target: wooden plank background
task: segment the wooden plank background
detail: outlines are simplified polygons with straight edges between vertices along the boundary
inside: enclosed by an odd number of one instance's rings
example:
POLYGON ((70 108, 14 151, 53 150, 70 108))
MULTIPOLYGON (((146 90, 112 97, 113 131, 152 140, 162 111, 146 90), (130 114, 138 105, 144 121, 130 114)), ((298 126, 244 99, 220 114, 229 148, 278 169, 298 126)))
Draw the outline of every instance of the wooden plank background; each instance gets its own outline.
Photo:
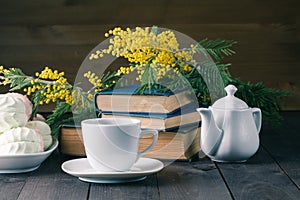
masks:
MULTIPOLYGON (((174 29, 190 36, 196 40, 207 38, 213 39, 220 38, 237 40, 239 44, 234 47, 238 54, 224 60, 233 64, 229 71, 235 76, 245 81, 257 82, 262 80, 267 86, 282 89, 289 89, 294 95, 286 99, 283 109, 288 110, 299 110, 300 106, 299 47, 299 15, 297 11, 300 2, 296 0, 274 1, 244 0, 246 1, 230 0, 226 1, 220 0, 213 1, 207 0, 156 0, 146 1, 130 0, 114 0, 110 1, 96 0, 54 0, 50 1, 32 0, 23 1, 15 0, 0 0, 0 65, 20 67, 28 74, 32 74, 36 71, 43 69, 46 65, 66 72, 67 76, 72 82, 82 61, 92 48, 104 40, 104 33, 111 28, 117 26, 134 28, 136 26, 150 26, 154 25, 174 29)), ((1 85, 1 92, 6 91, 1 85)))

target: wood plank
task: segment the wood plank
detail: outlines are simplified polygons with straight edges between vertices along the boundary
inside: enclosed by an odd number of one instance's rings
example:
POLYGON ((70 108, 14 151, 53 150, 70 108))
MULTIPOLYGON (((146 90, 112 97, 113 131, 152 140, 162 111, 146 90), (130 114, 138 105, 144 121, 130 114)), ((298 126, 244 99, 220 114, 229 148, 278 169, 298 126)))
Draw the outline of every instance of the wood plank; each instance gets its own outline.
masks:
POLYGON ((190 24, 201 23, 246 23, 259 22, 263 23, 292 22, 296 21, 295 17, 297 13, 297 6, 299 2, 295 0, 279 1, 245 1, 241 3, 237 0, 224 1, 218 0, 213 2, 208 0, 199 1, 191 0, 184 1, 178 0, 153 0, 150 2, 134 0, 132 1, 100 1, 94 0, 86 1, 82 0, 72 1, 59 0, 44 2, 35 0, 25 1, 12 0, 1 2, 0 13, 1 13, 0 24, 37 24, 41 25, 46 24, 89 24, 94 23, 103 24, 114 23, 118 24, 127 23, 136 23, 141 24, 145 23, 162 22, 171 24, 178 23, 190 24))
POLYGON ((213 3, 210 1, 182 1, 180 2, 176 1, 168 6, 166 14, 166 21, 174 21, 184 23, 188 23, 195 20, 200 21, 205 21, 208 23, 213 23, 220 22, 225 23, 230 21, 238 23, 240 20, 246 23, 250 23, 255 21, 259 21, 263 23, 267 23, 271 21, 275 22, 282 21, 293 21, 295 20, 288 16, 291 15, 296 14, 296 10, 289 6, 289 3, 296 4, 296 2, 292 1, 286 2, 287 4, 276 1, 272 6, 270 2, 255 1, 255 3, 252 1, 245 1, 241 4, 240 2, 236 1, 214 1, 213 3), (280 9, 281 13, 278 12, 280 9))
POLYGON ((34 26, 21 25, 5 26, 1 26, 0 29, 1 30, 0 35, 1 36, 0 41, 0 46, 13 45, 11 46, 28 45, 32 46, 37 45, 91 45, 95 46, 99 42, 100 42, 107 38, 104 37, 105 32, 112 28, 112 25, 83 25, 56 25, 34 26))
POLYGON ((20 2, 17 0, 13 0, 11 1, 7 1, 1 2, 0 13, 1 13, 0 22, 2 24, 36 24, 40 25, 47 24, 85 24, 93 22, 107 23, 109 20, 113 20, 116 18, 118 5, 114 2, 109 1, 103 2, 95 0, 89 1, 81 1, 83 0, 73 1, 58 0, 47 2, 43 2, 36 0, 27 1, 26 3, 20 2))
MULTIPOLYGON (((282 117, 283 115, 283 121, 284 119, 283 124, 285 129, 286 128, 284 132, 287 130, 293 130, 297 132, 300 132, 298 131, 299 129, 299 123, 300 111, 292 111, 288 112, 281 112, 282 117)), ((298 141, 293 141, 296 142, 298 141)))
POLYGON ((300 150, 299 145, 300 137, 299 133, 300 133, 299 123, 300 119, 300 112, 288 113, 284 113, 284 118, 282 127, 275 128, 273 127, 265 127, 263 131, 262 138, 262 144, 272 156, 284 171, 290 178, 294 183, 300 190, 300 150))
POLYGON ((40 168, 33 172, 32 172, 31 176, 27 179, 25 184, 18 198, 26 200, 29 199, 44 200, 49 199, 63 199, 61 200, 70 199, 86 199, 88 195, 89 184, 81 181, 74 177, 62 172, 61 165, 65 160, 70 159, 70 157, 65 157, 55 152, 42 164, 40 168))
POLYGON ((263 148, 260 148, 257 154, 245 163, 216 163, 221 172, 225 180, 233 195, 234 199, 283 199, 296 200, 300 198, 299 190, 291 181, 277 164, 263 148))
POLYGON ((0 174, 0 198, 4 200, 17 199, 28 177, 29 175, 30 177, 30 173, 25 173, 23 174, 0 174))
POLYGON ((121 199, 135 199, 139 200, 146 199, 159 199, 159 193, 157 185, 156 175, 149 175, 145 180, 131 183, 113 184, 91 184, 90 192, 89 194, 89 198, 90 200, 97 199, 121 199))
POLYGON ((160 194, 160 199, 168 199, 173 200, 180 199, 207 199, 231 199, 231 196, 215 166, 210 160, 206 160, 199 161, 190 163, 184 162, 176 162, 168 166, 159 173, 158 174, 158 182, 160 194))
MULTIPOLYGON (((234 24, 232 23, 222 24, 218 23, 214 24, 203 24, 199 23, 193 24, 168 24, 160 22, 161 23, 131 24, 119 24, 120 27, 124 28, 128 27, 133 28, 137 26, 143 26, 141 27, 157 25, 160 27, 176 30, 189 36, 195 39, 196 41, 205 38, 220 38, 233 39, 244 43, 252 51, 257 48, 268 48, 263 44, 271 41, 270 45, 282 45, 286 44, 293 45, 296 49, 295 41, 296 43, 297 30, 294 24, 285 24, 279 23, 275 24, 247 23, 234 24), (258 40, 264 43, 255 43, 254 45, 252 40, 258 40), (244 40, 245 36, 247 36, 248 40, 244 40)), ((42 26, 34 25, 2 25, 0 28, 0 45, 52 45, 80 45, 95 45, 105 39, 104 33, 119 25, 115 24, 107 24, 103 25, 97 23, 93 24, 78 24, 74 25, 70 24, 62 25, 46 25, 42 26)))
POLYGON ((33 75, 37 71, 41 71, 46 65, 54 69, 58 69, 60 71, 65 71, 66 76, 70 81, 72 83, 76 77, 77 71, 86 55, 88 54, 93 47, 89 46, 71 46, 59 45, 57 46, 48 47, 42 46, 24 46, 16 49, 15 47, 11 46, 7 46, 2 48, 2 52, 4 52, 0 54, 1 65, 8 67, 18 67, 22 69, 25 73, 29 75, 33 75))

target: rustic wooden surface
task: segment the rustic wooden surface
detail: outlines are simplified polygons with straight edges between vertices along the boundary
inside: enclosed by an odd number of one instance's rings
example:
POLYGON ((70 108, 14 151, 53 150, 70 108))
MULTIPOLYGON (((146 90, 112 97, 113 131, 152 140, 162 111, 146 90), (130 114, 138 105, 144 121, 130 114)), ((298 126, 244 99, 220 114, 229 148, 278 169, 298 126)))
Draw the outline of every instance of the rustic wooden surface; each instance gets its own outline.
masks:
POLYGON ((245 163, 217 163, 210 161, 207 157, 191 162, 174 162, 170 165, 166 166, 163 170, 156 174, 148 176, 145 180, 133 183, 111 184, 94 184, 83 182, 76 178, 63 172, 60 167, 64 161, 75 158, 61 155, 57 152, 53 153, 37 170, 29 173, 19 174, 0 174, 0 200, 29 199, 41 200, 64 199, 165 199, 173 200, 180 199, 213 199, 239 199, 244 200, 261 199, 296 200, 300 199, 300 157, 299 140, 300 142, 299 128, 300 112, 283 112, 284 119, 284 123, 282 127, 276 128, 265 125, 260 133, 261 143, 259 151, 250 159, 245 163))
MULTIPOLYGON (((233 75, 240 78, 244 81, 250 81, 254 82, 263 81, 268 86, 280 89, 287 89, 293 92, 293 97, 288 98, 283 108, 289 110, 300 110, 299 45, 299 0, 269 1, 248 0, 241 2, 237 0, 224 1, 220 0, 213 1, 205 0, 160 0, 142 1, 134 0, 130 1, 122 0, 117 1, 91 0, 59 0, 47 1, 29 0, 25 1, 13 0, 0 0, 0 65, 21 67, 26 73, 31 74, 47 65, 51 67, 66 71, 68 78, 73 81, 81 63, 91 49, 104 40, 104 33, 115 26, 128 27, 156 25, 177 30, 192 37, 196 40, 207 38, 215 39, 220 38, 237 40, 238 44, 235 48, 238 54, 225 60, 233 64, 230 70, 233 75)), ((5 91, 1 85, 0 91, 5 91)))

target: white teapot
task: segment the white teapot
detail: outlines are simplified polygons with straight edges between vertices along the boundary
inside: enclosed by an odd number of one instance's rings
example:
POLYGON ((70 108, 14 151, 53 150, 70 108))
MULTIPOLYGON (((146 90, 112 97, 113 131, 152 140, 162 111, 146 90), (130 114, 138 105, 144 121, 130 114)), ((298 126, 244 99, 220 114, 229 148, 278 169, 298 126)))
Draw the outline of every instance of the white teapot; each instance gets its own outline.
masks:
POLYGON ((225 89, 228 95, 216 101, 213 105, 208 108, 198 108, 197 110, 200 114, 202 119, 201 136, 200 146, 203 152, 214 161, 221 162, 244 162, 249 158, 255 154, 259 146, 259 133, 261 128, 262 118, 261 110, 258 108, 249 108, 247 104, 243 101, 234 96, 234 94, 238 89, 232 85, 228 85, 225 89))

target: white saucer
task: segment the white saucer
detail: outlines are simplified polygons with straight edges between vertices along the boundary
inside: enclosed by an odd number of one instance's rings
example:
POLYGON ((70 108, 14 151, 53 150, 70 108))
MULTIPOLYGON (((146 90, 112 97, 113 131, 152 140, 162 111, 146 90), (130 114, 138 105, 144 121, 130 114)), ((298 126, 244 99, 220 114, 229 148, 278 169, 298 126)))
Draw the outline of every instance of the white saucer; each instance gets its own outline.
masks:
POLYGON ((0 174, 3 173, 23 173, 32 171, 37 169, 44 160, 57 148, 58 144, 58 143, 57 139, 53 139, 53 143, 50 149, 44 152, 18 155, 4 155, 0 156, 0 174))
POLYGON ((131 182, 143 180, 149 175, 157 172, 161 170, 164 166, 162 162, 158 160, 154 159, 146 158, 140 158, 137 163, 134 164, 130 171, 120 172, 101 172, 97 171, 91 167, 87 159, 88 158, 81 158, 67 161, 63 163, 61 167, 63 171, 78 178, 83 181, 94 183, 116 183, 131 182))

